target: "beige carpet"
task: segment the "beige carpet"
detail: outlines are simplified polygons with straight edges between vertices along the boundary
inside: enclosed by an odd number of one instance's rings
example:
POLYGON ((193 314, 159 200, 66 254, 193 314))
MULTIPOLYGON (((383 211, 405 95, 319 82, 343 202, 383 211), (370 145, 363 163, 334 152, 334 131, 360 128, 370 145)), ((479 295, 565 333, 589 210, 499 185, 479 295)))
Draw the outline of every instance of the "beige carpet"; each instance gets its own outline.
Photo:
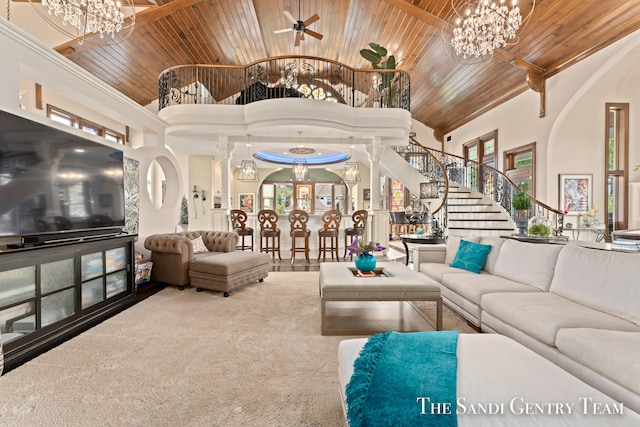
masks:
MULTIPOLYGON (((265 282, 240 288, 226 299, 219 293, 167 288, 73 339, 0 377, 0 426, 342 426, 343 422, 337 379, 337 347, 342 337, 324 337, 320 335, 319 301, 317 284, 318 272, 271 273, 265 282)), ((459 328, 463 331, 472 331, 447 308, 444 318, 445 329, 459 328)), ((433 309, 425 304, 424 311, 429 312, 433 309)))

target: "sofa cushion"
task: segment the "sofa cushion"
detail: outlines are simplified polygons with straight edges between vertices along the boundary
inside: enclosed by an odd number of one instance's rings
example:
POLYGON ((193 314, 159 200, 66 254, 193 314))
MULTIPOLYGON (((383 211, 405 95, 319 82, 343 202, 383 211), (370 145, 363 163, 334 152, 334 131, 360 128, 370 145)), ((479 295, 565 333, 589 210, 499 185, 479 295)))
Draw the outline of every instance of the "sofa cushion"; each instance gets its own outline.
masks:
POLYGON ((469 275, 474 274, 469 271, 458 268, 452 267, 448 264, 436 263, 421 263, 419 271, 439 283, 442 283, 444 274, 452 273, 469 274, 469 275))
POLYGON ((577 246, 567 245, 558 256, 554 277, 549 291, 586 306, 609 313, 640 325, 640 256, 635 253, 596 250, 577 246))
POLYGON ((464 238, 456 236, 447 236, 446 251, 445 259, 444 263, 448 265, 452 263, 458 250, 460 242, 462 239, 472 242, 479 242, 480 238, 479 236, 469 236, 464 238))
POLYGON ((640 394, 640 332, 631 332, 583 328, 568 328, 558 331, 556 342, 556 346, 563 354, 636 393, 640 394))
POLYGON ((192 239, 191 242, 193 246, 193 253, 196 254, 204 253, 209 251, 205 245, 201 235, 195 239, 192 239))
POLYGON ((562 245, 531 243, 521 242, 509 239, 505 241, 500 249, 498 257, 495 266, 495 274, 502 277, 534 286, 544 291, 548 291, 554 272, 557 256, 564 246, 562 245))
POLYGON ((632 323, 611 315, 594 310, 549 292, 520 292, 518 293, 491 293, 483 295, 481 301, 482 310, 487 312, 499 320, 529 335, 550 346, 555 346, 557 332, 563 328, 578 328, 582 327, 628 331, 640 331, 640 327, 632 323))
POLYGON ((488 293, 501 292, 541 292, 538 288, 486 273, 477 275, 469 274, 450 273, 444 275, 441 283, 446 287, 470 300, 480 306, 482 296, 488 293))
POLYGON ((506 239, 499 237, 481 236, 479 243, 491 245, 492 246, 491 250, 488 255, 483 269, 489 273, 495 274, 495 265, 501 248, 506 239))
POLYGON ((491 245, 488 245, 472 242, 465 240, 461 240, 459 244, 458 250, 454 259, 450 265, 453 267, 459 268, 479 274, 485 263, 488 254, 491 249, 491 245))
POLYGON ((195 272, 223 276, 230 276, 261 265, 268 265, 270 261, 269 255, 265 253, 261 253, 244 251, 235 251, 233 252, 221 253, 214 256, 201 257, 191 262, 189 268, 191 272, 195 272))

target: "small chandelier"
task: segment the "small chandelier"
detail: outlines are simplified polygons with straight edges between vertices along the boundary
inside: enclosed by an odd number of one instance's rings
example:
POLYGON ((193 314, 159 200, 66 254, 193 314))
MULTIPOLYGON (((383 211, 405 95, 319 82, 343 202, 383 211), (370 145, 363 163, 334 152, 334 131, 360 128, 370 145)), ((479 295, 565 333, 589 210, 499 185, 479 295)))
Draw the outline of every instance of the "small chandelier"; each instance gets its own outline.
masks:
POLYGON ((305 159, 295 159, 293 162, 291 179, 295 182, 301 182, 309 180, 309 171, 305 159))
MULTIPOLYGON (((252 160, 242 160, 240 168, 237 175, 237 180, 245 182, 255 182, 259 181, 258 173, 256 163, 252 160)), ((250 135, 247 135, 247 150, 248 156, 250 155, 249 148, 251 145, 249 141, 250 135)))
POLYGON ((41 0, 42 8, 32 0, 29 0, 38 14, 57 30, 70 37, 79 39, 79 43, 83 44, 87 35, 96 34, 102 39, 106 36, 110 38, 112 43, 121 42, 131 34, 135 23, 135 8, 133 0, 124 0, 124 7, 120 0, 41 0), (116 34, 124 29, 128 29, 127 34, 123 37, 116 40, 116 34), (58 21, 51 18, 52 15, 61 18, 62 26, 58 21), (47 9, 47 15, 41 11, 43 7, 47 9), (127 9, 125 14, 123 7, 127 9))
POLYGON ((535 0, 532 0, 532 5, 528 14, 523 18, 517 5, 517 0, 511 0, 511 8, 505 4, 507 0, 499 0, 498 4, 490 0, 467 0, 457 8, 454 4, 454 0, 451 0, 452 13, 447 21, 447 25, 443 29, 443 40, 452 47, 454 61, 473 63, 489 60, 493 57, 495 50, 510 45, 516 45, 519 41, 518 32, 526 23, 531 16, 535 7, 535 0), (453 28, 453 36, 445 33, 449 28, 453 28))
POLYGON ((353 184, 357 183, 361 181, 359 169, 357 162, 346 162, 343 173, 343 181, 348 184, 353 184))

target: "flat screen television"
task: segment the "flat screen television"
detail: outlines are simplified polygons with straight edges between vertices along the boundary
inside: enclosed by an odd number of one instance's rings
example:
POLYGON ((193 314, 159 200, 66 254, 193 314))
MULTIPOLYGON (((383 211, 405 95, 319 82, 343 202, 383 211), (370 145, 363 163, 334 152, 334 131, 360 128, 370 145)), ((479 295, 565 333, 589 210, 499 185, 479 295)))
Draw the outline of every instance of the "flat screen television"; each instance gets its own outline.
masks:
POLYGON ((110 234, 121 232, 125 224, 125 208, 123 174, 123 152, 83 137, 0 110, 0 237, 22 237, 24 241, 43 243, 47 241, 101 234, 110 234))

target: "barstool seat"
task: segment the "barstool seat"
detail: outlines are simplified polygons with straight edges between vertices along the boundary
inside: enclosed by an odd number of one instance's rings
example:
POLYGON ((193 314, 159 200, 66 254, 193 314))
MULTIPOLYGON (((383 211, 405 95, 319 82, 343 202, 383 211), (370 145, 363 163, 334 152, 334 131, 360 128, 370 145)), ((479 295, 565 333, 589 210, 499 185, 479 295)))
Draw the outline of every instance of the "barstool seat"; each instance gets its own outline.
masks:
POLYGON ((335 257, 339 262, 338 247, 339 228, 342 215, 339 210, 327 210, 322 215, 322 221, 323 227, 318 230, 319 242, 319 246, 318 261, 321 255, 324 262, 326 259, 326 253, 329 252, 333 260, 335 253, 335 257), (331 246, 327 246, 327 237, 329 240, 331 246))
POLYGON ((277 252, 279 260, 281 260, 280 249, 280 241, 281 231, 277 227, 279 216, 275 210, 262 210, 258 212, 258 221, 260 225, 260 252, 271 253, 274 260, 276 251, 277 252))
MULTIPOLYGON (((353 242, 356 237, 361 238, 363 237, 365 232, 368 216, 368 212, 365 210, 357 210, 352 215, 353 227, 345 228, 344 233, 344 244, 345 248, 343 257, 346 258, 348 248, 353 242), (346 240, 349 238, 349 241, 346 240)), ((354 258, 351 254, 350 259, 354 258)))
POLYGON ((289 213, 290 233, 292 243, 291 254, 291 263, 295 262, 295 254, 298 252, 304 252, 306 261, 310 263, 309 256, 309 239, 311 232, 306 228, 309 220, 309 214, 303 210, 293 210, 289 213), (304 247, 297 247, 297 239, 303 239, 304 247))
POLYGON ((253 251, 254 239, 254 229, 246 226, 247 220, 247 215, 245 211, 237 209, 230 210, 230 218, 233 231, 237 233, 240 237, 241 241, 240 245, 236 246, 236 249, 239 249, 243 251, 246 249, 253 251), (245 237, 250 237, 250 245, 245 244, 245 237))

